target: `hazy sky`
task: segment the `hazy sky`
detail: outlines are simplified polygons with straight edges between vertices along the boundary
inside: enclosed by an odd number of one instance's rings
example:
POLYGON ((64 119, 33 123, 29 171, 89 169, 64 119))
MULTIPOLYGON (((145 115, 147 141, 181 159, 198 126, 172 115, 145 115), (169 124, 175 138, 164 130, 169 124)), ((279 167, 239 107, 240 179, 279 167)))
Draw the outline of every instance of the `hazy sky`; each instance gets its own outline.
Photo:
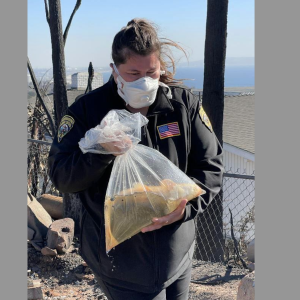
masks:
MULTIPOLYGON (((93 63, 94 67, 107 67, 111 61, 111 45, 115 34, 134 17, 146 18, 157 24, 159 28, 159 36, 169 38, 181 44, 188 52, 190 61, 204 60, 204 48, 207 4, 207 0, 171 0, 167 1, 157 0, 147 1, 133 0, 125 1, 115 0, 111 1, 91 0, 82 0, 82 4, 76 13, 69 32, 65 48, 65 60, 67 66, 76 67, 87 67, 90 61, 93 63)), ((227 57, 254 57, 254 0, 229 0, 228 16, 227 57)), ((52 66, 51 57, 51 44, 49 28, 45 15, 44 0, 28 0, 28 56, 34 68, 48 68, 52 66)), ((61 0, 62 20, 64 30, 77 0, 61 0)), ((187 60, 182 58, 182 62, 187 60)))

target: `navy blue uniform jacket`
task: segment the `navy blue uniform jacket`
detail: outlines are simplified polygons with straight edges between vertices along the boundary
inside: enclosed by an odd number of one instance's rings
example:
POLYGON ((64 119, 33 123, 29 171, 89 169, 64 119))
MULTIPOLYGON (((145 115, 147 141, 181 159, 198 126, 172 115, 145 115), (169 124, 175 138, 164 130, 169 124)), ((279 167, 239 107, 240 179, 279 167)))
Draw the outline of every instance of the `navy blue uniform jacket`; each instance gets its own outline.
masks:
POLYGON ((60 141, 55 137, 50 151, 48 160, 51 180, 57 189, 63 193, 78 193, 85 210, 81 218, 80 251, 83 258, 95 273, 104 280, 114 285, 144 292, 152 292, 163 289, 175 281, 190 263, 193 255, 195 236, 195 226, 194 219, 197 214, 202 212, 221 189, 223 169, 222 162, 222 149, 215 135, 205 124, 202 120, 199 113, 201 105, 199 101, 191 92, 181 87, 171 87, 172 99, 166 96, 167 91, 166 87, 159 87, 155 101, 149 108, 147 115, 149 123, 142 128, 142 139, 140 143, 159 151, 190 177, 196 183, 206 191, 204 195, 187 203, 184 218, 172 224, 167 225, 158 230, 145 233, 139 233, 119 245, 106 254, 105 250, 104 205, 105 194, 114 160, 114 155, 82 153, 79 147, 78 143, 88 130, 98 125, 106 114, 112 109, 126 109, 124 102, 117 92, 117 88, 114 79, 85 95, 69 107, 67 114, 73 118, 75 122, 73 127, 60 141), (158 126, 178 121, 180 135, 161 139, 158 132, 158 126))

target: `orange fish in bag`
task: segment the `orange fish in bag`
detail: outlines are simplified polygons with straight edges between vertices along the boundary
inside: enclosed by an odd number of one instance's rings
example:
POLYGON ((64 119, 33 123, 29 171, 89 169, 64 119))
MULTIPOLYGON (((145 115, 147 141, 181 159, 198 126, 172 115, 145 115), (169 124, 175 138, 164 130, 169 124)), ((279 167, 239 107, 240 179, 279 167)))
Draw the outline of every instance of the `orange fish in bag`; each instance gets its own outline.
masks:
POLYGON ((107 189, 104 206, 105 229, 106 251, 108 252, 114 247, 140 232, 141 229, 151 224, 154 217, 161 217, 170 213, 177 208, 182 199, 192 200, 206 192, 196 184, 184 173, 161 153, 154 149, 138 144, 140 140, 140 130, 143 125, 147 124, 148 120, 139 113, 133 114, 125 110, 112 110, 108 114, 102 121, 98 129, 102 133, 96 133, 95 129, 91 129, 92 133, 88 131, 84 139, 79 142, 79 146, 83 152, 104 153, 108 153, 98 145, 108 141, 103 137, 107 136, 110 140, 120 141, 120 135, 124 140, 124 134, 132 140, 132 147, 128 151, 128 144, 126 144, 127 149, 123 154, 116 157, 114 163, 107 189), (114 127, 115 129, 109 131, 107 127, 114 127), (114 120, 110 120, 113 115, 114 120), (104 135, 103 130, 107 132, 104 135), (115 130, 116 136, 113 135, 115 130))

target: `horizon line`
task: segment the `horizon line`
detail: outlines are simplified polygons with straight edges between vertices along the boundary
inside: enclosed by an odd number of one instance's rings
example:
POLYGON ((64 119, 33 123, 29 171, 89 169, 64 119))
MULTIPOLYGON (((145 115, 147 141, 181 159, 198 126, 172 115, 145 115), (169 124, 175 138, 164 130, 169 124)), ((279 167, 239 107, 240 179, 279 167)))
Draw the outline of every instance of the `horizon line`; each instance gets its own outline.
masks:
MULTIPOLYGON (((177 65, 184 64, 190 64, 203 62, 204 64, 204 58, 202 59, 191 61, 186 61, 178 62, 177 65)), ((227 57, 225 60, 225 64, 227 59, 255 59, 255 56, 245 56, 243 57, 227 57)), ((77 68, 81 69, 84 68, 88 68, 88 66, 70 66, 66 65, 65 67, 72 68, 77 68)), ((53 67, 54 66, 49 67, 43 66, 45 67, 33 67, 33 69, 52 69, 53 67)), ((108 69, 109 67, 109 63, 107 67, 99 66, 94 66, 94 68, 108 69)), ((240 66, 244 66, 242 63, 240 66)), ((254 64, 249 64, 252 65, 254 66, 254 64)), ((250 65, 248 64, 247 64, 248 66, 250 65)))

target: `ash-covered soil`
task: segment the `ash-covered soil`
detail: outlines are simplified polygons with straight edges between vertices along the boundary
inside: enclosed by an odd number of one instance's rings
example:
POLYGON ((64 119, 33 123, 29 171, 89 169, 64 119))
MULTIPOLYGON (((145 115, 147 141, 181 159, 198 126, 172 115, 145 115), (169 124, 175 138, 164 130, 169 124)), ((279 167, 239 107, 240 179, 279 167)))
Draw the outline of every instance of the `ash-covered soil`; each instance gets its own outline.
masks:
MULTIPOLYGON (((80 256, 78 252, 79 243, 77 238, 74 238, 73 244, 66 254, 53 257, 43 255, 28 243, 28 268, 31 272, 28 273, 28 279, 40 279, 44 299, 52 300, 69 299, 94 300, 107 300, 96 281, 91 271, 80 256)), ((192 278, 190 285, 190 289, 189 300, 195 299, 208 300, 235 300, 237 295, 238 285, 240 281, 250 271, 236 267, 226 267, 224 264, 199 261, 193 261, 192 278)))

